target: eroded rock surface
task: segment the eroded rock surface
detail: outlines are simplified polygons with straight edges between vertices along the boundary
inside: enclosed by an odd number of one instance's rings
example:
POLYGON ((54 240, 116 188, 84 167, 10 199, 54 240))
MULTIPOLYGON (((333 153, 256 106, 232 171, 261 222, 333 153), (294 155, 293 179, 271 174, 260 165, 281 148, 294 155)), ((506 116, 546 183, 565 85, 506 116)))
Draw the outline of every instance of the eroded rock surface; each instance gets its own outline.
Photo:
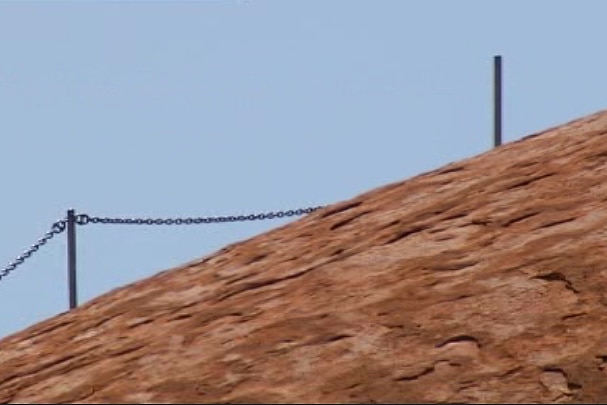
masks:
POLYGON ((225 248, 215 254, 101 296, 74 311, 63 314, 0 341, 0 402, 162 403, 205 402, 607 402, 607 122, 605 111, 398 183, 376 189, 351 200, 328 206, 288 225, 225 248))

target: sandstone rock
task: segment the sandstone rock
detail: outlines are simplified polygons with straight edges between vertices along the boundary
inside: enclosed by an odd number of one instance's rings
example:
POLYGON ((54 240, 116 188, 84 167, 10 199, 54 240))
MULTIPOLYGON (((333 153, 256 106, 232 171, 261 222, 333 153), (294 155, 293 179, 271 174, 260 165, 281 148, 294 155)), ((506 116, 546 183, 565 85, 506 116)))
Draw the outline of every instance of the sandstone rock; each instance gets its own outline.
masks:
POLYGON ((399 183, 388 185, 341 203, 328 206, 290 224, 226 248, 207 257, 103 295, 73 311, 62 314, 0 341, 0 402, 138 403, 225 402, 518 402, 607 402, 607 168, 607 112, 601 112, 399 183))

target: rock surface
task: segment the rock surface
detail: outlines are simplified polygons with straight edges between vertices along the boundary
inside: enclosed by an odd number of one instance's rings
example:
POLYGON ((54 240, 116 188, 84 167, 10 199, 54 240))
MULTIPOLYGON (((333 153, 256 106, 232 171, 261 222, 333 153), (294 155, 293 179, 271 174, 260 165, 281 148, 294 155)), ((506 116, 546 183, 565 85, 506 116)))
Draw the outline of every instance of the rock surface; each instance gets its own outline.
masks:
POLYGON ((108 293, 71 312, 62 314, 0 341, 0 402, 137 403, 226 402, 360 402, 607 402, 607 122, 607 112, 601 112, 479 155, 322 209, 288 225, 228 247, 205 258, 108 293))

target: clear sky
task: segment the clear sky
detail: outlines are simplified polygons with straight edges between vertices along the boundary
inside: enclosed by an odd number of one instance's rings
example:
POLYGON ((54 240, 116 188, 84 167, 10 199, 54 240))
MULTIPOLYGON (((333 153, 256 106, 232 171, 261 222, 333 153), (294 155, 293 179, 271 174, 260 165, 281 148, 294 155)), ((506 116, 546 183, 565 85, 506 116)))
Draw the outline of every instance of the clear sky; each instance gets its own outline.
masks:
MULTIPOLYGON (((400 180, 491 149, 492 57, 500 53, 504 59, 504 138, 506 142, 605 108, 607 95, 604 17, 607 13, 607 1, 531 1, 231 0, 171 2, 24 1, 0 2, 0 168, 3 189, 0 222, 0 266, 7 264, 45 233, 70 207, 92 216, 167 217, 233 215, 322 205, 344 200, 381 185, 400 180)), ((162 227, 88 224, 77 228, 80 301, 85 301, 116 288, 214 252, 224 246, 290 221, 162 227)), ((65 233, 56 237, 0 283, 0 337, 67 310, 65 233)))

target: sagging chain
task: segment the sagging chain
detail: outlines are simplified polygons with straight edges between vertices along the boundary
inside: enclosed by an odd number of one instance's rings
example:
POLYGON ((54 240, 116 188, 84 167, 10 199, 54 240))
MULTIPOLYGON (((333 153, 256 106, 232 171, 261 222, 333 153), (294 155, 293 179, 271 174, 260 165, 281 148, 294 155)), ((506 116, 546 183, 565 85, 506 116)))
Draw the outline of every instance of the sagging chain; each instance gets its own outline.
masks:
POLYGON ((9 263, 6 267, 0 270, 0 280, 9 275, 13 271, 34 253, 39 250, 39 248, 47 243, 51 239, 55 236, 63 232, 66 228, 67 221, 65 218, 54 223, 49 231, 44 234, 40 239, 24 252, 16 258, 13 262, 9 263))
MULTIPOLYGON (((204 217, 170 218, 125 218, 93 217, 86 214, 79 214, 75 216, 75 222, 79 225, 85 225, 90 223, 113 224, 157 225, 186 225, 216 223, 249 221, 269 219, 297 216, 310 213, 324 207, 319 206, 300 209, 234 216, 204 217)), ((66 230, 67 224, 67 219, 62 219, 54 223, 49 231, 33 245, 4 268, 0 270, 0 281, 7 276, 13 271, 41 247, 47 243, 50 239, 66 230)))
POLYGON ((91 223, 112 224, 157 225, 185 225, 232 222, 237 222, 270 219, 297 216, 310 213, 323 207, 321 206, 292 210, 271 212, 245 215, 231 216, 207 217, 168 218, 121 218, 99 217, 93 217, 86 214, 80 214, 76 216, 76 224, 83 225, 91 223))

